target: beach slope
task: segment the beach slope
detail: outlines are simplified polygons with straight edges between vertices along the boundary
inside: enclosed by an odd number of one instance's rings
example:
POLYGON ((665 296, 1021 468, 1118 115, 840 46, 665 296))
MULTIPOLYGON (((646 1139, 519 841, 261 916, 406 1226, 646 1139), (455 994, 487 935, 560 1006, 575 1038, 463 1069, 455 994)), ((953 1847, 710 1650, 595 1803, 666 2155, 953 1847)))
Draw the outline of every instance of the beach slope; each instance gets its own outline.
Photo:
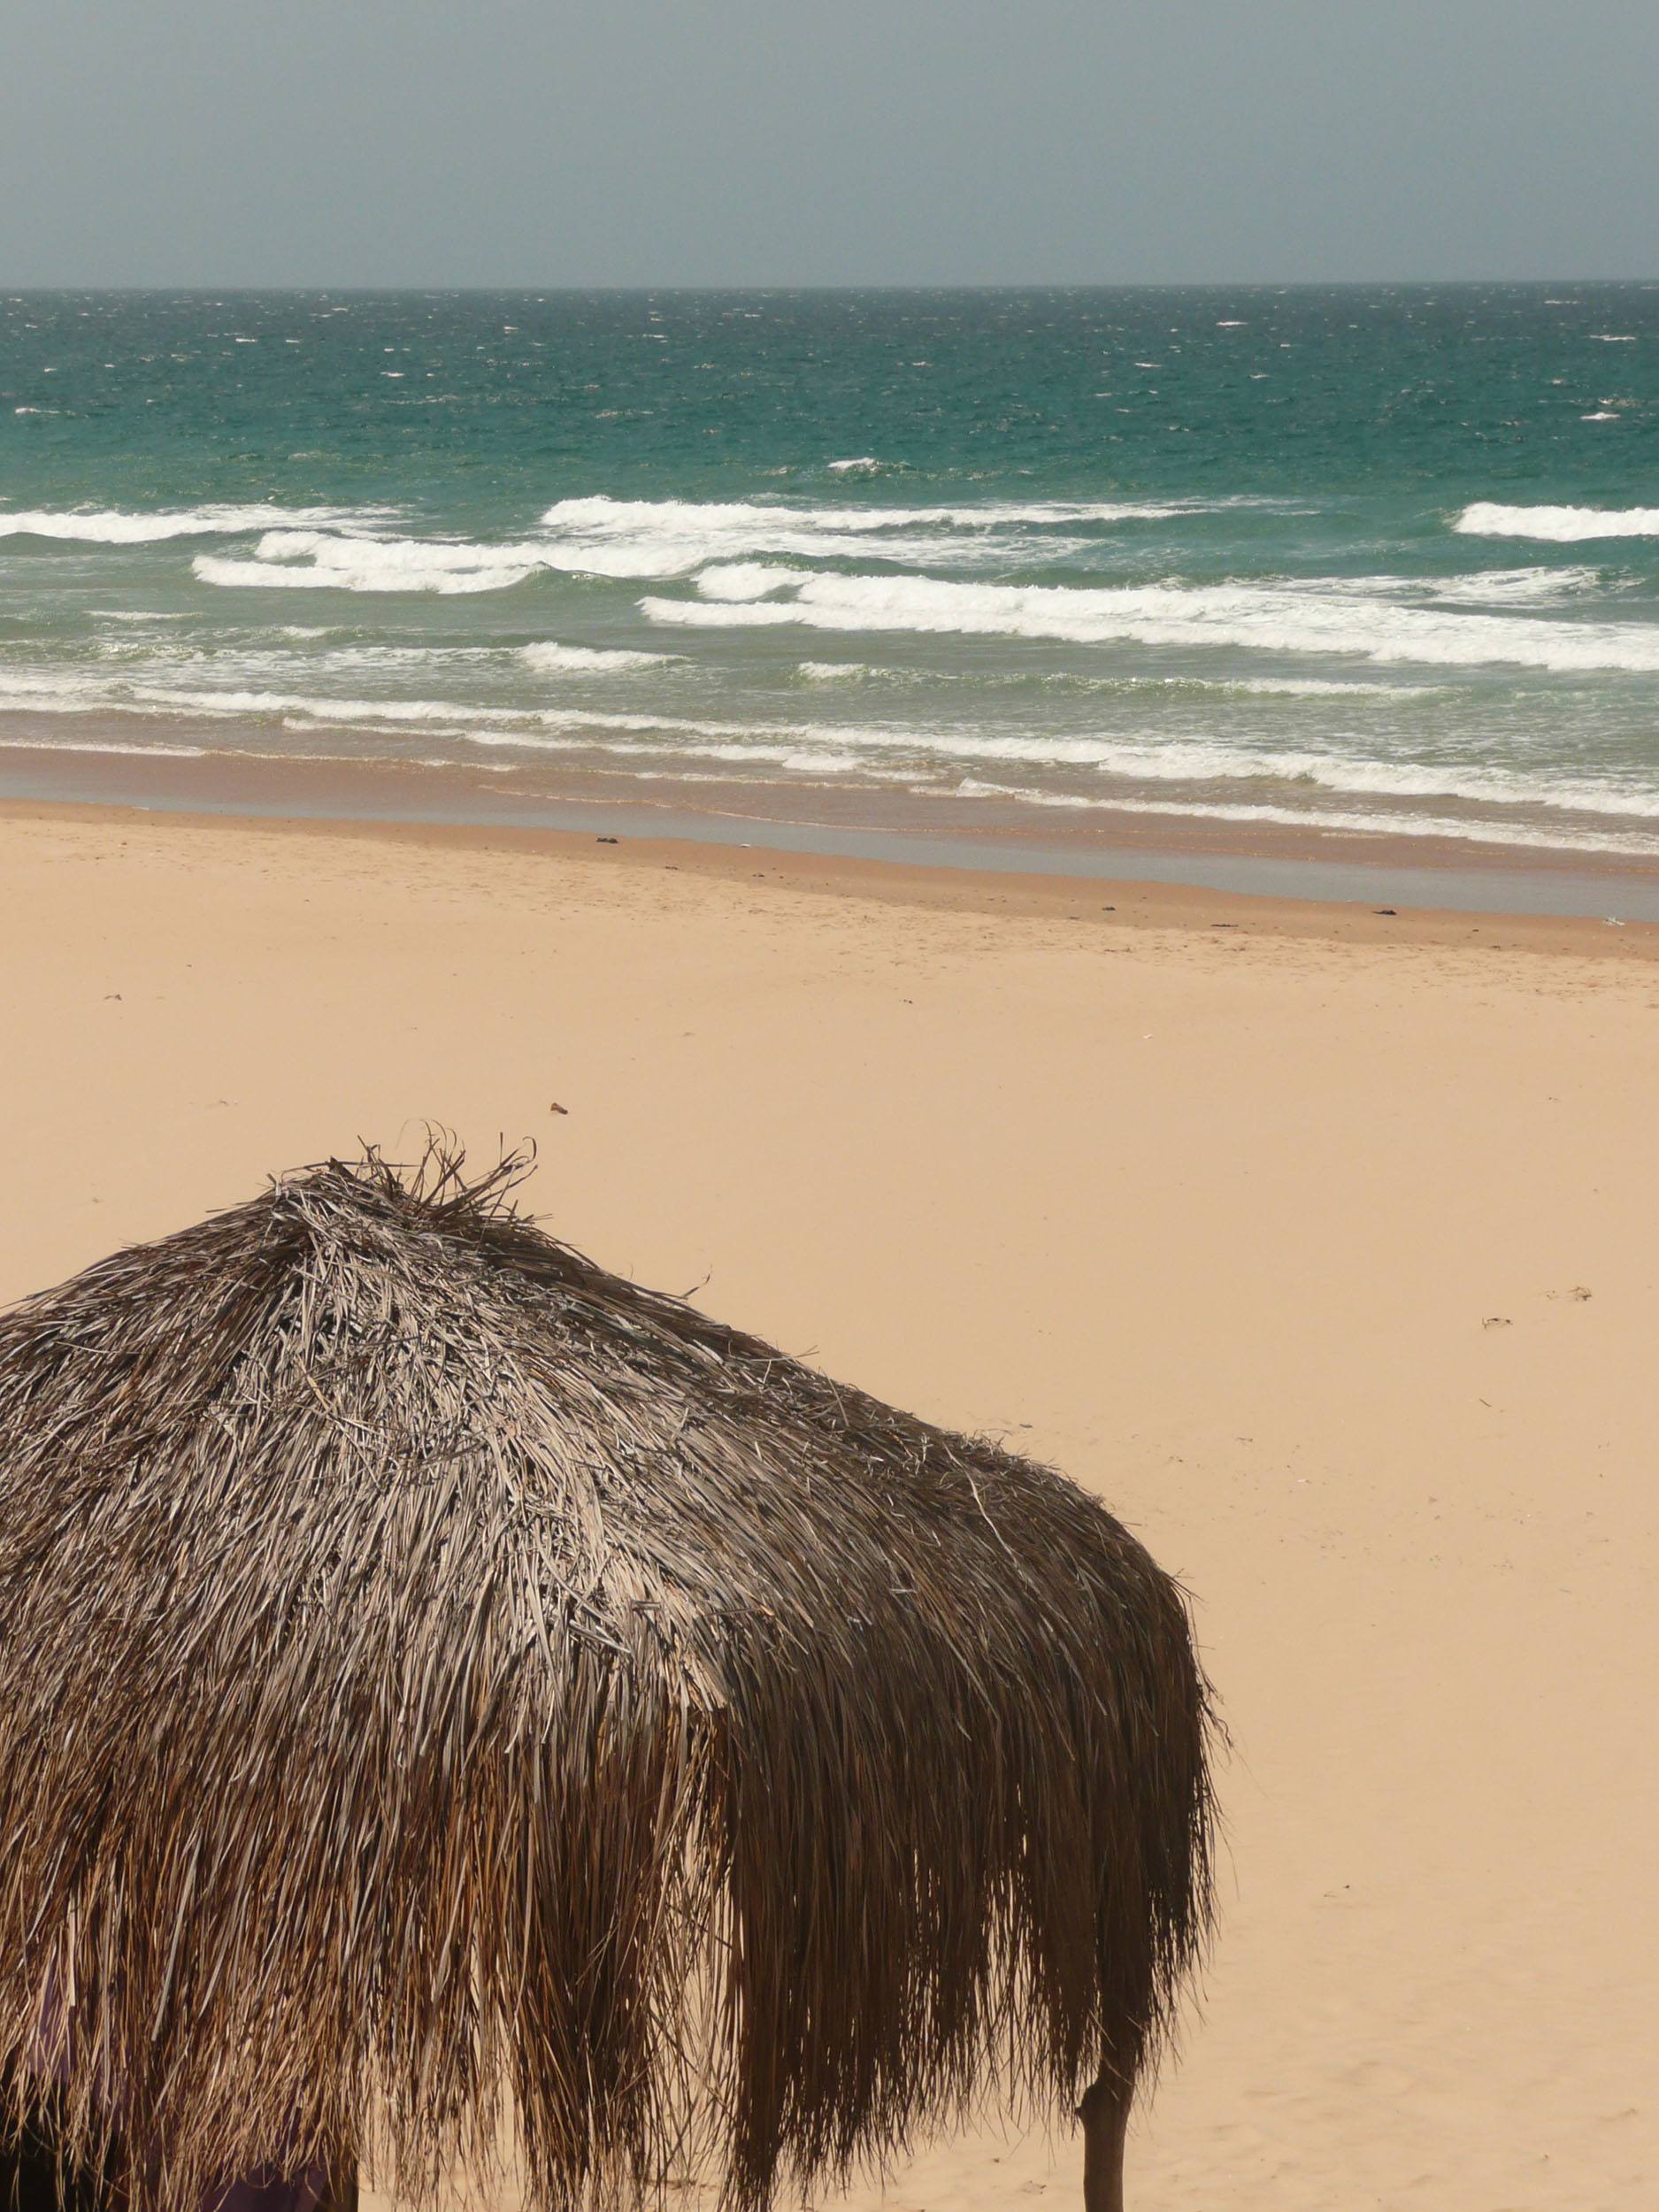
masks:
MULTIPOLYGON (((0 1118, 10 1174, 0 1294, 11 1298, 256 1191, 265 1173, 374 1140, 396 1155, 441 1121, 485 1155, 533 1135, 541 1160, 526 1199, 560 1236, 936 1421, 1001 1433, 1097 1489, 1187 1583, 1231 1731, 1222 1938, 1185 2053, 1131 2138, 1136 2206, 1301 2212, 1371 2205, 1605 2212, 1649 2200, 1659 2175, 1653 2100, 1655 1769, 1652 1350, 1658 1293, 1659 963, 1648 932, 1283 910, 1246 900, 784 865, 772 856, 18 808, 0 818, 0 1118)), ((1076 2200, 1076 2144, 988 2131, 922 2153, 879 2200, 904 2212, 1076 2200)))

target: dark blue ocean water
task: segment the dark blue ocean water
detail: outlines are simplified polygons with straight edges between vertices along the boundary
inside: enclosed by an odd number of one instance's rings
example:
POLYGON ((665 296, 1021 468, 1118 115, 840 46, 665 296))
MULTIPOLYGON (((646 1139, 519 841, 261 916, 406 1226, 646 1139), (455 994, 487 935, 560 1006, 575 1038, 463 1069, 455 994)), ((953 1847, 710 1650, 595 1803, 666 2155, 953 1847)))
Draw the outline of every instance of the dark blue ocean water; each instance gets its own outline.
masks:
POLYGON ((27 295, 0 301, 0 746, 430 763, 524 796, 686 785, 733 808, 761 785, 798 818, 880 816, 896 795, 949 804, 952 821, 1096 820, 1127 810, 1659 854, 1659 287, 1554 287, 1305 290, 685 295, 27 295))

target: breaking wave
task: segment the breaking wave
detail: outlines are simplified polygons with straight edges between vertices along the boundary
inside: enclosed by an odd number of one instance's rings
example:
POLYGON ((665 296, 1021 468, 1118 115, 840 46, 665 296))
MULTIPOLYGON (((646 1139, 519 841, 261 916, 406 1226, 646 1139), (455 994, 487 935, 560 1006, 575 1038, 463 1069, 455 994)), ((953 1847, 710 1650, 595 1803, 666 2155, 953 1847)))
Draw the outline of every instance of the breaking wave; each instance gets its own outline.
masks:
POLYGON ((1561 505, 1519 506, 1482 502, 1471 504, 1453 521, 1453 530, 1463 534, 1532 539, 1561 543, 1659 536, 1659 507, 1610 510, 1561 505))
POLYGON ((541 674, 599 674, 626 672, 673 665, 680 657, 662 652, 568 646, 550 641, 527 644, 518 649, 518 658, 528 667, 541 674))
POLYGON ((326 508, 292 509, 268 504, 208 505, 180 511, 147 513, 107 510, 0 510, 0 537, 25 536, 62 541, 118 546, 164 541, 187 536, 229 535, 299 524, 338 524, 361 518, 351 511, 326 508))
POLYGON ((1091 541, 1075 534, 1119 524, 1163 520, 1213 509, 1179 503, 1047 501, 906 508, 832 503, 817 506, 761 502, 630 501, 599 495, 560 501, 541 514, 538 534, 501 541, 381 535, 362 526, 332 530, 288 526, 303 518, 249 509, 240 528, 271 527, 246 555, 202 554, 193 565, 199 580, 226 588, 324 588, 357 592, 472 593, 511 588, 541 571, 623 579, 668 579, 749 555, 818 558, 879 557, 902 565, 942 560, 1003 567, 1026 560, 1049 561, 1076 553, 1091 541))
POLYGON ((370 593, 422 592, 457 595, 511 588, 550 564, 542 547, 534 542, 499 544, 401 538, 376 538, 312 530, 283 529, 267 532, 247 556, 197 555, 191 565, 199 580, 227 588, 306 588, 370 593))
POLYGON ((1517 666, 1540 670, 1659 672, 1659 627, 1646 625, 1561 621, 1483 613, 1443 612, 1336 588, 1317 593, 1273 585, 1169 585, 1094 588, 962 582, 934 578, 817 573, 757 563, 710 568, 697 578, 697 600, 647 596, 639 604, 649 620, 664 625, 714 628, 795 625, 825 631, 1018 637, 1086 644, 1128 642, 1147 646, 1217 647, 1440 667, 1517 666))

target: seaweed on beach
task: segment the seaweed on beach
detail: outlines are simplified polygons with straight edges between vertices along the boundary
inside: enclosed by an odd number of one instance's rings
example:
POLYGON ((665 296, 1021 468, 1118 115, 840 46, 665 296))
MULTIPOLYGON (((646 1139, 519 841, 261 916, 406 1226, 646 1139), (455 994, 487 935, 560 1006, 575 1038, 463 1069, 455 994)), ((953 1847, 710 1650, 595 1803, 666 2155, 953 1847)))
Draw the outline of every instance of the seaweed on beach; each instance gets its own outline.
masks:
POLYGON ((319 2161, 429 2201, 449 2167, 513 2140, 533 2202, 549 2211, 657 2195, 672 2178, 707 2173, 733 2208, 884 2159, 989 2096, 1039 2114, 1072 2107, 1098 2074, 1125 2090, 1159 2054, 1210 1922, 1209 1702, 1179 1588, 1092 1497, 1049 1470, 903 1414, 691 1309, 605 1272, 513 1211, 514 1159, 469 1182, 458 1151, 439 1144, 406 1171, 373 1153, 287 1175, 247 1205, 102 1263, 0 1317, 0 2104, 16 2132, 50 2085, 62 2157, 91 2167, 129 2145, 123 2186, 138 2210, 199 2201, 216 2178, 319 2161))

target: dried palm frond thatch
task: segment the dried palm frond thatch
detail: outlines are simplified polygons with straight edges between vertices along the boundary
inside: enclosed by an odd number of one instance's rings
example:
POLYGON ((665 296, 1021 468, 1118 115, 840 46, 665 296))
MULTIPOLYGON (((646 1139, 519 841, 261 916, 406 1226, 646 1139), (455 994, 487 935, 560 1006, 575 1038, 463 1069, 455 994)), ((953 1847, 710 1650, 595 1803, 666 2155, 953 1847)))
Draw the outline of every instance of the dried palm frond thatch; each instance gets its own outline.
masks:
POLYGON ((545 2210, 656 2195, 667 2177, 711 2170, 736 2209, 764 2206, 780 2175, 832 2179, 993 2093, 1041 2109, 1072 2104, 1097 2073, 1115 2109, 1159 2044, 1208 1921, 1207 1702, 1179 1590, 1098 1503, 1048 1470, 911 1418, 578 1256, 510 1210, 506 1168, 469 1187, 442 1152, 415 1171, 331 1161, 180 1235, 119 1254, 0 1318, 0 2111, 19 2129, 50 2084, 62 2155, 93 2166, 122 2142, 138 2208, 193 2204, 214 2177, 369 2157, 389 2185, 429 2197, 449 2160, 482 2155, 511 2112, 533 2200, 545 2210))

